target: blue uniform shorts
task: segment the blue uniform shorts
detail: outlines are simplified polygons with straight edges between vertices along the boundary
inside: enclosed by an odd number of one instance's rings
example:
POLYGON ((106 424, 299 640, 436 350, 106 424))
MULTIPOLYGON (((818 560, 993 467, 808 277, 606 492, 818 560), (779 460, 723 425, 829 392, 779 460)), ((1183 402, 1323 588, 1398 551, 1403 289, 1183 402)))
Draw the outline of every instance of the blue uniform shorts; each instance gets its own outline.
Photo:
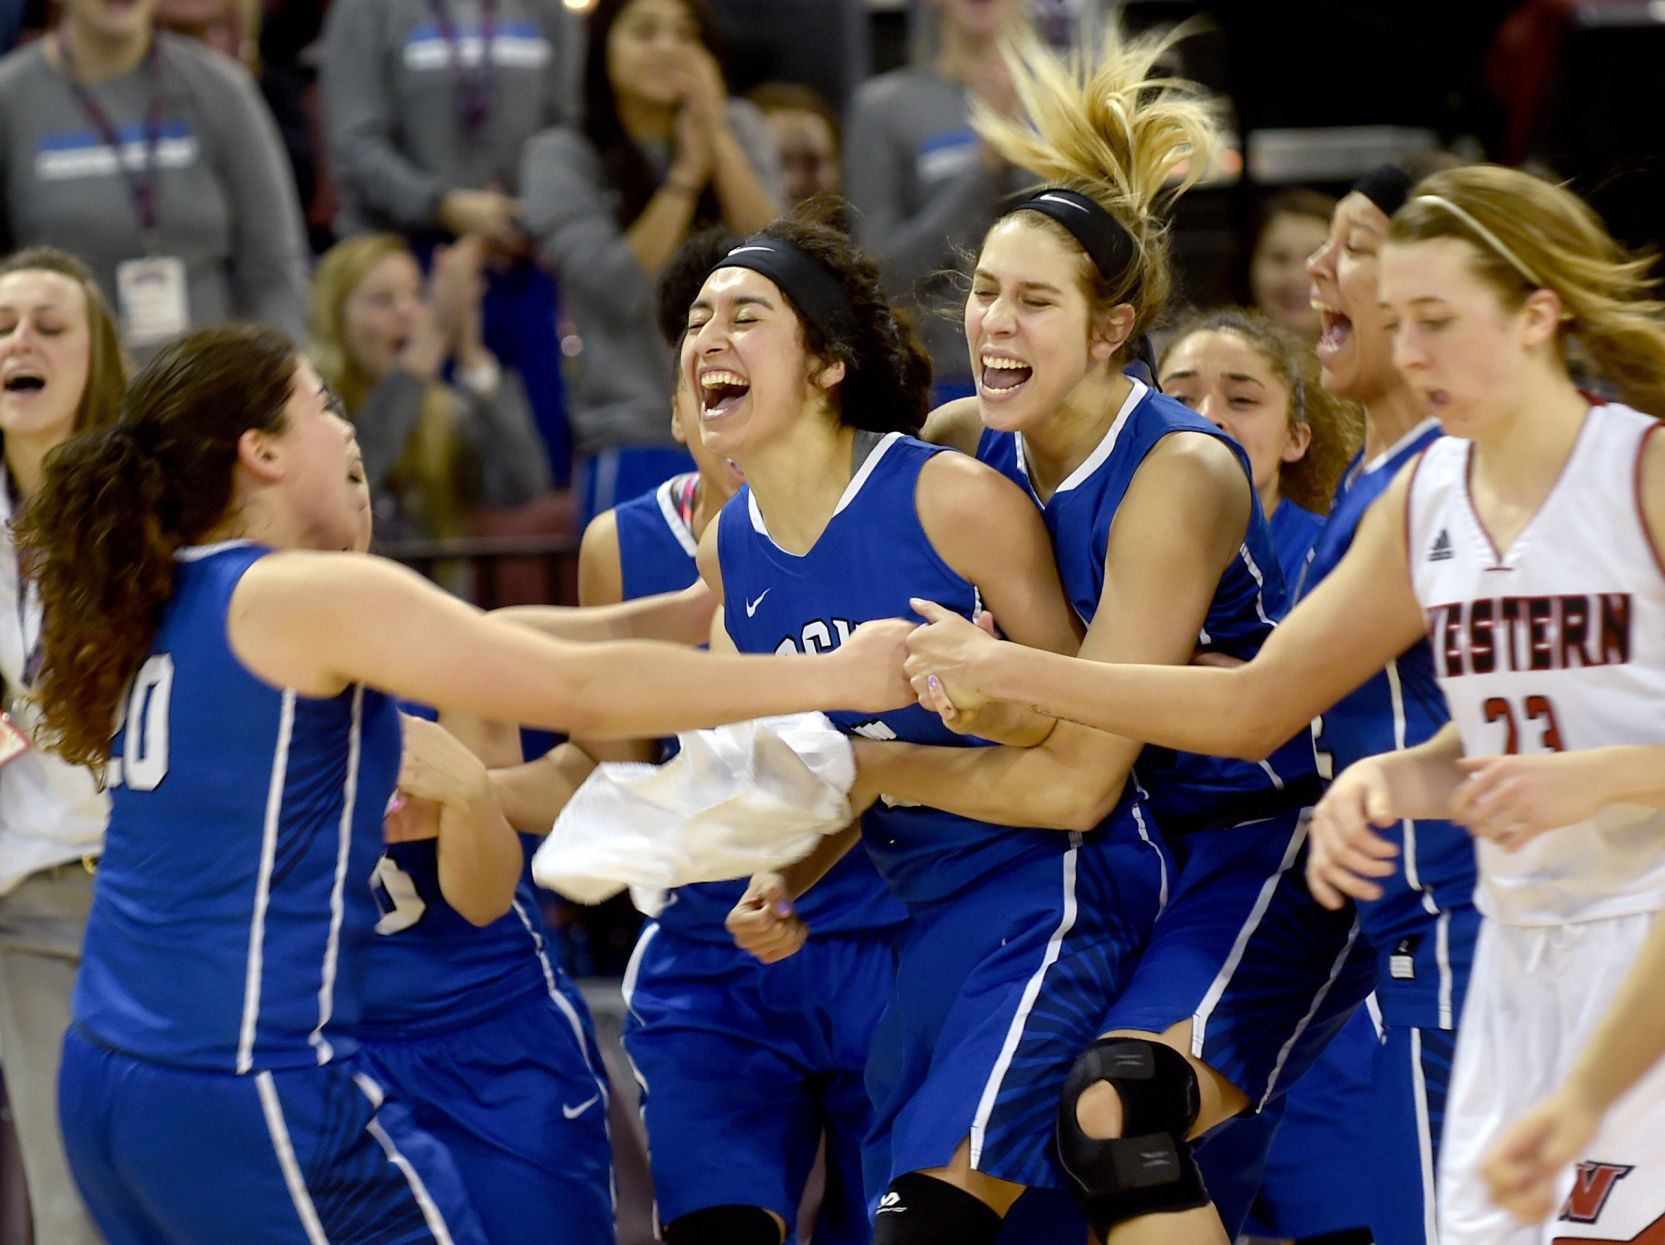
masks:
POLYGON ((1131 985, 1109 1010, 1102 1027, 1159 1033, 1189 1018, 1193 1025, 1192 1053, 1245 1093, 1257 1111, 1306 1070, 1375 986, 1376 952, 1359 938, 1354 911, 1329 912, 1314 902, 1305 885, 1305 812, 1291 810, 1267 819, 1190 835, 1177 889, 1159 922, 1131 985))
POLYGON ((1441 1136, 1457 1038, 1456 1031, 1388 1025, 1375 1057, 1377 1104, 1374 1141, 1368 1152, 1367 1222, 1378 1245, 1438 1245, 1435 1223, 1435 1174, 1438 1170, 1441 1136))
POLYGON ((366 1070, 408 1108, 416 1123, 450 1153, 492 1245, 611 1245, 615 1238, 611 1145, 607 1127, 608 1085, 586 1007, 570 982, 557 978, 554 989, 463 1029, 399 1040, 366 1041, 359 1057, 366 1070))
POLYGON ((98 1046, 73 1028, 66 1036, 59 1082, 60 1114, 69 1162, 87 1206, 110 1245, 310 1245, 327 1240, 333 1245, 485 1245, 487 1240, 448 1155, 352 1058, 323 1066, 236 1075, 159 1065, 98 1046))
POLYGON ((893 987, 895 933, 813 935, 798 954, 766 967, 734 946, 691 939, 651 923, 644 931, 625 979, 625 1047, 640 1085, 659 1221, 666 1225, 694 1211, 718 1205, 759 1205, 794 1225, 807 1178, 825 1134, 826 1187, 815 1231, 816 1245, 863 1245, 870 1239, 869 1206, 883 1190, 864 1190, 860 1152, 873 1115, 861 1082, 875 1025, 893 987))
POLYGON ((1214 1133, 1199 1150, 1199 1160, 1219 1205, 1214 1172, 1230 1166, 1231 1130, 1253 1128, 1258 1121, 1276 1115, 1277 1129, 1243 1229, 1253 1236, 1300 1239, 1365 1227, 1369 1206, 1356 1193, 1362 1180, 1369 1178, 1361 1159, 1377 1145, 1383 1121, 1375 1078, 1381 1040, 1369 1009, 1359 1008, 1309 1071, 1261 1116, 1231 1122, 1217 1134, 1224 1145, 1217 1149, 1214 1133))
POLYGON ((1095 1038, 1106 1000, 1115 997, 1130 976, 1155 920, 1170 859, 1158 844, 1131 836, 1113 839, 1102 831, 1066 852, 1021 863, 935 904, 910 907, 892 1001, 875 1037, 866 1083, 875 1107, 874 1137, 868 1151, 867 1185, 881 1191, 899 1174, 946 1165, 963 1139, 967 1140, 973 1169, 1032 1188, 1067 1188, 1056 1158, 1054 1135, 1061 1088, 1077 1056, 1095 1038))

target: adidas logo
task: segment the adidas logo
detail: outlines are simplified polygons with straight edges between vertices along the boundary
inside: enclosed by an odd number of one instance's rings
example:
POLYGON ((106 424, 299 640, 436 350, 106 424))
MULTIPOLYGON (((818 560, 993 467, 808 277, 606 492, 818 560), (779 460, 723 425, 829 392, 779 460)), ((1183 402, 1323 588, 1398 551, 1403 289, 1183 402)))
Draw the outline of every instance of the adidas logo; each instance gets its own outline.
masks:
POLYGON ((881 720, 875 720, 852 727, 850 733, 869 739, 877 741, 893 741, 899 738, 894 729, 887 723, 881 720))
POLYGON ((1447 529, 1442 528, 1429 551, 1427 559, 1430 562, 1437 562, 1451 559, 1456 555, 1447 529))

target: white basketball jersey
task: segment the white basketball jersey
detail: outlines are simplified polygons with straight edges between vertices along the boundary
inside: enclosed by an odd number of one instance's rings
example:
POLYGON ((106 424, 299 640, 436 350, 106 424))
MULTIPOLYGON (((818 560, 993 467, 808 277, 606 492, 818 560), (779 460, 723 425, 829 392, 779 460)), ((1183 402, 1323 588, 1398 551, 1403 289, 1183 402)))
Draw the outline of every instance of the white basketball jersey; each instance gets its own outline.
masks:
MULTIPOLYGON (((1468 488, 1472 444, 1452 437, 1433 442, 1415 472, 1408 497, 1407 538, 1414 590, 1427 616, 1436 674, 1468 756, 1588 749, 1612 745, 1665 743, 1665 575, 1640 513, 1639 466, 1644 443, 1659 422, 1620 404, 1592 407, 1558 482, 1507 551, 1499 553, 1474 510, 1468 488)), ((1477 905, 1487 917, 1513 925, 1561 924, 1665 908, 1665 810, 1611 804, 1590 820, 1547 832, 1513 853, 1479 840, 1477 905)))

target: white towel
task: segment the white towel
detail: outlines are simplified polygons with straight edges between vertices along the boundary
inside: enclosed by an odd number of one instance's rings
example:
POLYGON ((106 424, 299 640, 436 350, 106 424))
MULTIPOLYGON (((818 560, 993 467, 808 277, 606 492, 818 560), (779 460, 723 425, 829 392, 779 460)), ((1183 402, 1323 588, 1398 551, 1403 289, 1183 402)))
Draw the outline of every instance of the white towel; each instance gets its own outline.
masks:
POLYGON ((758 871, 784 867, 808 854, 822 836, 842 830, 852 819, 847 797, 856 773, 851 744, 822 713, 765 718, 679 736, 680 753, 663 765, 612 762, 600 765, 564 808, 531 862, 535 881, 577 902, 596 904, 625 888, 665 889, 692 883, 747 877, 758 871))

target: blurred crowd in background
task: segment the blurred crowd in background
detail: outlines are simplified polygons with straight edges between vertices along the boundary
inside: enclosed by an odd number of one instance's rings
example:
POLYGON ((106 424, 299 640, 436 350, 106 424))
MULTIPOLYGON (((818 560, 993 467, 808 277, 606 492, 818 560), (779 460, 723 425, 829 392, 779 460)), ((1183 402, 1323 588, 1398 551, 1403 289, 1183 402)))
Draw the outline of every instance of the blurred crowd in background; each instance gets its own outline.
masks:
MULTIPOLYGON (((378 544, 486 603, 571 597, 570 551, 587 518, 692 466, 668 415, 672 366, 656 323, 655 281, 686 236, 710 224, 744 235, 799 201, 841 194, 840 215, 916 311, 934 359, 938 400, 971 391, 956 277, 1005 197, 1026 184, 969 127, 972 104, 1021 115, 998 45, 1006 22, 1029 19, 1054 43, 1088 38, 1107 19, 1138 29, 1195 21, 1175 70, 1219 92, 1236 145, 1172 221, 1181 307, 1253 307, 1310 343, 1318 334, 1304 263, 1326 236, 1335 193, 1380 161, 1426 152, 1534 166, 1571 181, 1632 246, 1657 241, 1665 220, 1665 165, 1654 127, 1665 110, 1665 11, 1633 0, 1281 1, 1249 5, 1172 0, 235 0, 33 0, 0 11, 0 254, 47 243, 80 256, 120 315, 126 349, 141 361, 169 336, 225 319, 261 320, 301 340, 356 422, 374 495, 378 544), (504 560, 504 549, 549 556, 504 560)), ((562 917, 567 967, 580 976, 618 974, 635 936, 635 914, 621 906, 562 917)))

